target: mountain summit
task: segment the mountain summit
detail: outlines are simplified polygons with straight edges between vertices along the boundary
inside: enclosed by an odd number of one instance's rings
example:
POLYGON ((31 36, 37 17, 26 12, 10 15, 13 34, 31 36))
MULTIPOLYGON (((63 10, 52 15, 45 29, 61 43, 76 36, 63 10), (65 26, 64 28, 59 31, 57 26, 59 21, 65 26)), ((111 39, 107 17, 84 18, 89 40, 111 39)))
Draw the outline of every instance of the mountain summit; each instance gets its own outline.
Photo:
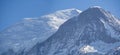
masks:
POLYGON ((94 20, 102 18, 101 19, 105 18, 104 19, 106 22, 108 18, 110 20, 115 18, 112 18, 113 15, 109 13, 111 12, 106 11, 102 8, 97 6, 98 7, 95 6, 93 7, 91 7, 86 10, 81 14, 79 16, 85 16, 85 18, 83 17, 85 19, 86 18, 90 20, 90 19, 94 19, 94 20))
MULTIPOLYGON (((22 55, 103 55, 107 54, 110 50, 115 48, 119 46, 120 46, 120 32, 119 34, 120 29, 119 26, 120 28, 120 23, 119 23, 120 21, 111 14, 109 13, 111 12, 106 11, 103 9, 99 7, 91 7, 81 13, 77 16, 70 19, 63 24, 59 27, 58 31, 45 41, 41 43, 36 44, 33 48, 30 48, 32 49, 28 51, 24 51, 19 54, 22 55)), ((11 55, 13 55, 12 53, 11 55)), ((8 52, 9 54, 9 51, 8 52)))

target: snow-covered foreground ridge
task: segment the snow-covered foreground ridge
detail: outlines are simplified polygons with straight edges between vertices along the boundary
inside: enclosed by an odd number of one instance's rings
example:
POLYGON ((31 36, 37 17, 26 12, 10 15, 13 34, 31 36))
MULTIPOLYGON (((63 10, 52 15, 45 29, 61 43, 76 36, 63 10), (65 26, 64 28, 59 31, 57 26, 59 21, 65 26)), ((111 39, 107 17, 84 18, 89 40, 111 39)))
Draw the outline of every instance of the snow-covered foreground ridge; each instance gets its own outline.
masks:
POLYGON ((120 53, 120 24, 120 20, 118 19, 113 15, 109 12, 105 10, 98 6, 94 6, 89 8, 78 15, 68 20, 62 24, 59 28, 57 32, 56 32, 46 40, 41 43, 38 43, 33 47, 27 51, 23 50, 21 51, 15 52, 12 50, 10 50, 2 54, 3 55, 119 55, 120 53))
POLYGON ((1 52, 5 51, 9 49, 13 49, 13 51, 18 52, 16 51, 20 51, 24 49, 29 49, 35 45, 35 44, 39 42, 39 43, 42 42, 48 38, 58 30, 59 26, 65 22, 67 20, 73 17, 79 15, 77 14, 81 13, 81 11, 77 9, 73 8, 72 9, 60 10, 50 14, 46 15, 36 18, 25 18, 21 21, 16 23, 17 24, 14 24, 6 29, 2 32, 0 32, 0 52, 1 52))

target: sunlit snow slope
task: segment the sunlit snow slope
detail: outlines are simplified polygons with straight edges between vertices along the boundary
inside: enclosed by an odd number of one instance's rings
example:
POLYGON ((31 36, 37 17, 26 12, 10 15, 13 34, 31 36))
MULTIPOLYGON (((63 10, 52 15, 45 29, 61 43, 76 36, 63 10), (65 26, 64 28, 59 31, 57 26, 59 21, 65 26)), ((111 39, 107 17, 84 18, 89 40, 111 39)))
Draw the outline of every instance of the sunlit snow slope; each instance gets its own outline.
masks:
POLYGON ((57 11, 53 13, 39 17, 40 18, 26 18, 21 21, 16 23, 17 24, 14 24, 6 29, 2 32, 0 32, 0 52, 5 51, 8 49, 13 49, 15 51, 19 51, 24 49, 28 49, 30 48, 38 42, 41 42, 47 39, 48 38, 58 30, 59 26, 65 22, 67 20, 73 17, 78 15, 81 11, 77 9, 76 9, 72 8, 74 9, 69 9, 57 11))

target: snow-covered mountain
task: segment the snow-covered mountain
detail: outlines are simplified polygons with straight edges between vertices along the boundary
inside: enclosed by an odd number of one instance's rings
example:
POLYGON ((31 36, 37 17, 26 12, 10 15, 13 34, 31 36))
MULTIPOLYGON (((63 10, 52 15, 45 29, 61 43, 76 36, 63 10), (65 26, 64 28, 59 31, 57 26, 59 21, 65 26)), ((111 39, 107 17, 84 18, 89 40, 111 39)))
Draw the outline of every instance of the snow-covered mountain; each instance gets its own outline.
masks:
POLYGON ((13 49, 15 51, 19 51, 24 49, 28 49, 35 45, 38 41, 39 43, 44 41, 57 31, 60 25, 62 24, 67 20, 73 17, 78 15, 81 11, 77 9, 72 8, 74 9, 69 9, 57 11, 53 13, 39 17, 40 18, 26 18, 23 20, 17 23, 12 25, 13 26, 8 27, 7 29, 2 32, 0 32, 0 52, 5 51, 9 49, 13 49))
MULTIPOLYGON (((26 52, 24 51, 21 52, 20 55, 104 55, 108 53, 111 49, 115 49, 116 47, 120 46, 120 21, 111 14, 110 12, 106 11, 100 7, 94 6, 95 7, 91 7, 81 13, 77 16, 70 19, 63 24, 62 24, 58 30, 58 31, 45 41, 41 43, 36 44, 33 48, 26 52)), ((10 53, 9 50, 8 53, 10 53)), ((15 54, 10 54, 13 55, 15 54)), ((16 53, 15 55, 17 55, 16 53)))

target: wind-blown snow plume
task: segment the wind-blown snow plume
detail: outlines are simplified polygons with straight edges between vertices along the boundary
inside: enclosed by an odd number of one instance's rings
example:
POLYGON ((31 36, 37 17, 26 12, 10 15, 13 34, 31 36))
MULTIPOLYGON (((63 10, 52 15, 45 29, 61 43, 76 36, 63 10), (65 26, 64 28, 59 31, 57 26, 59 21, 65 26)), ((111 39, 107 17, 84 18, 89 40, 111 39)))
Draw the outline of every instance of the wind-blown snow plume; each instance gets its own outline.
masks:
POLYGON ((0 33, 0 52, 8 49, 13 49, 15 51, 19 51, 24 49, 28 49, 35 45, 38 41, 39 43, 42 42, 48 38, 58 30, 59 26, 69 19, 73 17, 78 15, 81 11, 77 9, 67 9, 65 10, 60 10, 50 14, 42 16, 38 18, 25 18, 21 21, 16 23, 17 24, 14 24, 8 28, 4 30, 4 31, 0 33))

